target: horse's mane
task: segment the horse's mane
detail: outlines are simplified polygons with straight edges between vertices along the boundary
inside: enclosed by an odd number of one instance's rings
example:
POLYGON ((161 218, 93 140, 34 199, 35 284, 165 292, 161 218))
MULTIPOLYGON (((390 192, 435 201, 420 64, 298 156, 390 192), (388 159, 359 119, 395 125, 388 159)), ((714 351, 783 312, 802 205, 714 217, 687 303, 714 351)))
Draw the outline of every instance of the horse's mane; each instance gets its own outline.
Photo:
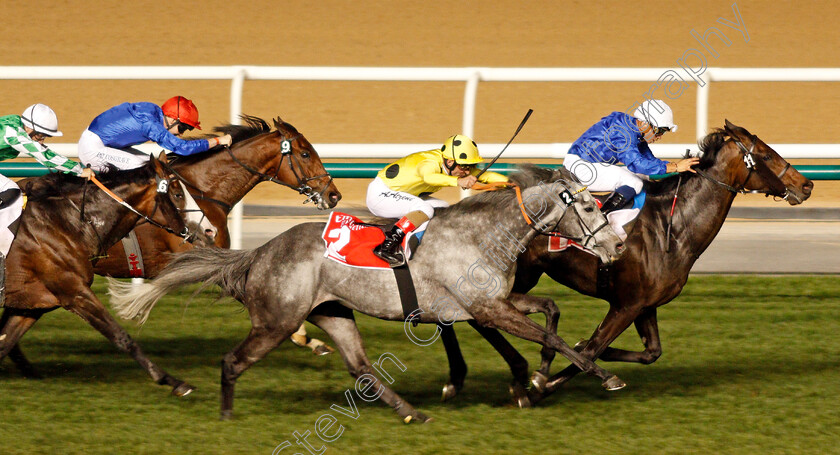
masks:
MULTIPOLYGON (((232 135, 232 145, 271 131, 270 127, 265 120, 258 117, 243 114, 239 116, 245 124, 240 125, 228 124, 214 127, 213 131, 221 135, 228 134, 232 135)), ((191 164, 200 161, 217 152, 224 150, 224 146, 219 145, 211 148, 207 152, 186 156, 170 155, 170 161, 179 165, 191 164)), ((287 128, 296 132, 292 126, 284 122, 279 117, 274 120, 276 126, 282 125, 287 128)), ((201 136, 201 140, 214 137, 217 135, 209 134, 201 136)))
MULTIPOLYGON (((446 208, 440 210, 440 214, 449 213, 462 214, 471 213, 478 210, 502 208, 515 204, 516 195, 514 191, 510 189, 494 191, 487 191, 474 195, 446 208)), ((532 164, 523 164, 518 166, 518 170, 510 175, 509 179, 523 189, 542 183, 546 184, 562 180, 568 180, 573 179, 572 175, 564 168, 555 169, 539 167, 532 164)))
POLYGON ((236 125, 230 124, 214 127, 213 131, 222 135, 227 134, 231 134, 234 143, 243 141, 264 133, 272 131, 267 122, 260 118, 244 114, 239 117, 245 123, 242 125, 236 125))
MULTIPOLYGON (((37 201, 46 199, 50 197, 63 196, 82 192, 87 184, 89 192, 98 191, 91 183, 75 175, 59 172, 52 172, 44 176, 28 180, 23 189, 29 201, 37 201)), ((153 163, 150 161, 142 167, 129 170, 121 170, 110 164, 105 171, 97 174, 97 178, 106 188, 114 188, 121 185, 138 183, 145 184, 153 178, 156 172, 153 163)))
MULTIPOLYGON (((699 164, 694 168, 704 170, 714 165, 717 160, 719 151, 721 150, 729 135, 722 129, 716 129, 697 142, 702 153, 699 164)), ((679 180, 678 176, 674 176, 656 181, 644 181, 644 189, 647 194, 651 196, 666 194, 672 197, 679 180)), ((686 178, 691 178, 697 175, 690 173, 684 173, 683 178, 684 185, 686 178)))

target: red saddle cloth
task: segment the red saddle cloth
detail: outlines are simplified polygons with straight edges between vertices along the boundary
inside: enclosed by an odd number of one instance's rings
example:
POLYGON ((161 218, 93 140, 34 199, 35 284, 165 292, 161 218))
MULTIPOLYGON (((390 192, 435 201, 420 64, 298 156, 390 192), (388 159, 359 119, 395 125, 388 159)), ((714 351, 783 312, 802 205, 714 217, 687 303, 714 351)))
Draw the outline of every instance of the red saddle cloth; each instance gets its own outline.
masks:
POLYGON ((384 241, 385 236, 382 230, 378 227, 367 224, 357 217, 339 212, 332 212, 322 235, 326 248, 325 256, 338 262, 353 267, 381 269, 391 270, 388 263, 373 254, 373 249, 384 241))

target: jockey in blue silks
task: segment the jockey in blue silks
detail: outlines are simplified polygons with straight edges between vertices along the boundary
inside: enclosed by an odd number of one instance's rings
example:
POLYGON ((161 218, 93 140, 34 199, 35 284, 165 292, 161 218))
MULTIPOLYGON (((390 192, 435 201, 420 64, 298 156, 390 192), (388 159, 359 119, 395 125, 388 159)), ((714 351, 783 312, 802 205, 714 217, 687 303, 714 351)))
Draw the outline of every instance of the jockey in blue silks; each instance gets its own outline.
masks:
POLYGON ((616 233, 624 240, 627 235, 623 226, 638 215, 643 200, 628 206, 638 195, 642 194, 643 181, 637 173, 645 176, 675 172, 693 171, 690 167, 699 163, 699 158, 687 158, 674 163, 658 159, 652 153, 648 145, 658 140, 668 131, 677 131, 671 108, 661 100, 645 100, 631 116, 623 112, 614 112, 603 118, 591 127, 571 145, 563 165, 593 192, 606 191, 613 192, 604 203, 602 209, 616 233))
POLYGON ((82 135, 78 145, 78 150, 80 161, 98 171, 104 170, 109 164, 121 169, 133 169, 143 166, 149 159, 148 155, 132 147, 150 140, 178 155, 190 155, 203 152, 217 145, 231 145, 231 135, 195 140, 184 140, 180 136, 186 132, 195 128, 201 129, 197 109, 192 101, 180 95, 171 98, 160 106, 149 102, 125 103, 115 106, 96 117, 82 135))

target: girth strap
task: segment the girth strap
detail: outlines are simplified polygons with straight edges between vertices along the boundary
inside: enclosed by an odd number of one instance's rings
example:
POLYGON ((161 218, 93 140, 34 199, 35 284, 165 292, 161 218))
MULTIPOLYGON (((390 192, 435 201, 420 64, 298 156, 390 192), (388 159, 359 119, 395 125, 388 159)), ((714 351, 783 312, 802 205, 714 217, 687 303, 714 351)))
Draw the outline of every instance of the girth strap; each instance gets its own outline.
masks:
POLYGON ((614 283, 612 278, 613 272, 612 264, 608 265, 604 264, 599 261, 596 278, 596 297, 608 300, 612 296, 614 283))
MULTIPOLYGON (((394 273, 399 292, 405 320, 409 319, 415 311, 419 310, 419 307, 414 284, 407 263, 401 266, 393 268, 394 273)), ((415 320, 412 320, 412 324, 415 326, 419 323, 415 320)))

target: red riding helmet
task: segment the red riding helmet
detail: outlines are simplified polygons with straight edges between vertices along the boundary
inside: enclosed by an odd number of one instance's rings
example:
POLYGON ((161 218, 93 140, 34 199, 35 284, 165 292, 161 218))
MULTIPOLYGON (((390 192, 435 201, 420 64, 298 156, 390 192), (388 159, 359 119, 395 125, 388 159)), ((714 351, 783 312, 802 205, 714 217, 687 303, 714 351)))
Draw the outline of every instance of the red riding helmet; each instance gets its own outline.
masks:
POLYGON ((201 130, 198 111, 194 103, 190 100, 181 96, 175 96, 163 103, 161 107, 164 114, 181 122, 188 125, 201 130))

